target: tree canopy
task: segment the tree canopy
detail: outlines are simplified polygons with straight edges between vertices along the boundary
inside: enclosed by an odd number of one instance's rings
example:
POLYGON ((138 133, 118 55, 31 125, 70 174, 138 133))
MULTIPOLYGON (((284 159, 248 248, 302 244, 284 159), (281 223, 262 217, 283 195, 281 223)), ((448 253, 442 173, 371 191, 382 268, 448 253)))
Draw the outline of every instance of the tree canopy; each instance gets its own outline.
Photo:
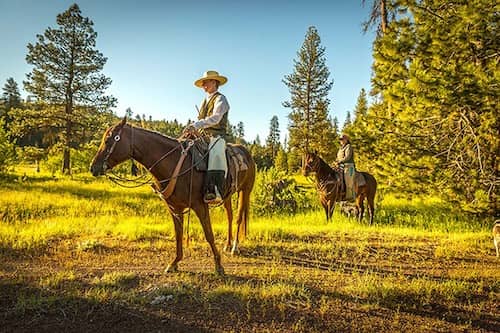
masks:
POLYGON ((25 89, 36 97, 36 102, 29 108, 25 110, 17 110, 16 114, 19 121, 19 127, 21 131, 33 128, 46 128, 57 136, 56 142, 62 144, 63 156, 62 172, 69 174, 71 170, 70 157, 70 148, 77 146, 98 129, 102 127, 105 117, 109 115, 109 109, 117 103, 115 97, 104 95, 112 80, 101 73, 107 59, 95 48, 97 35, 93 28, 93 22, 88 18, 82 16, 78 5, 74 4, 66 11, 57 16, 57 28, 47 28, 42 35, 37 35, 37 42, 33 44, 29 43, 26 61, 33 66, 32 72, 27 75, 27 79, 24 83, 25 89))

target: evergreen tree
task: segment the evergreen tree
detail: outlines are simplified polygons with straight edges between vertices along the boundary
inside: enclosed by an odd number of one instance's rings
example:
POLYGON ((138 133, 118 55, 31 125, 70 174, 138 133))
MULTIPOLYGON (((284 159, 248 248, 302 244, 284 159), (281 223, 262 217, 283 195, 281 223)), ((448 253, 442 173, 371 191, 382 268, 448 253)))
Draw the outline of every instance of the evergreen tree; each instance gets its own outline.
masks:
POLYGON ((298 59, 294 61, 294 73, 286 75, 283 81, 290 91, 291 96, 290 100, 283 103, 284 106, 290 108, 289 119, 289 131, 290 135, 289 142, 290 147, 295 147, 302 151, 317 150, 320 155, 328 155, 331 149, 329 140, 333 132, 331 124, 328 120, 328 107, 330 102, 327 96, 333 84, 329 79, 330 72, 325 63, 325 49, 321 45, 320 37, 315 27, 310 27, 307 32, 303 43, 297 55, 298 59))
POLYGON ((5 86, 3 88, 3 93, 2 97, 6 111, 10 110, 12 108, 17 108, 21 107, 21 102, 22 102, 17 82, 16 82, 12 77, 7 79, 5 86))
POLYGON ((58 134, 58 140, 63 146, 63 162, 62 169, 63 173, 71 173, 70 154, 70 148, 79 146, 84 138, 84 133, 97 133, 104 122, 103 116, 110 116, 105 112, 117 102, 114 97, 104 95, 105 90, 110 86, 111 80, 100 73, 107 60, 100 52, 95 49, 97 33, 93 30, 93 22, 88 18, 82 16, 78 5, 73 4, 69 9, 57 16, 57 28, 47 28, 43 35, 38 35, 36 44, 28 44, 27 62, 35 67, 27 76, 27 81, 24 82, 26 90, 36 96, 38 103, 36 109, 18 113, 18 117, 26 127, 50 128, 58 134))
POLYGON ((129 107, 128 107, 125 112, 125 114, 127 118, 127 119, 131 120, 133 116, 133 113, 131 108, 129 107))
POLYGON ((368 104, 366 91, 361 88, 354 111, 354 119, 343 131, 350 135, 352 141, 355 147, 356 165, 358 169, 369 170, 371 171, 372 163, 375 157, 373 155, 373 146, 376 141, 376 137, 373 136, 373 131, 368 126, 368 104))
POLYGON ((243 144, 245 144, 244 135, 244 125, 241 121, 237 123, 235 130, 236 139, 236 143, 243 144))
POLYGON ((3 88, 3 92, 0 105, 0 119, 3 119, 3 128, 10 134, 10 125, 12 121, 12 116, 10 110, 16 108, 22 108, 22 101, 17 82, 11 77, 7 79, 5 86, 3 88))
POLYGON ((368 105, 367 96, 366 92, 364 88, 362 88, 358 97, 356 105, 354 111, 355 123, 359 118, 359 120, 366 116, 368 111, 368 105))
POLYGON ((333 133, 337 136, 338 135, 340 130, 339 127, 339 122, 337 117, 334 117, 332 121, 332 129, 333 133))
POLYGON ((346 131, 351 125, 352 124, 351 115, 350 111, 346 111, 346 117, 344 122, 343 129, 342 131, 346 131))
POLYGON ((266 139, 266 149, 272 160, 274 161, 275 158, 280 144, 280 134, 278 117, 276 115, 271 118, 270 125, 269 134, 267 138, 266 139))
POLYGON ((14 144, 10 140, 7 132, 4 128, 4 120, 0 118, 0 173, 7 171, 8 167, 13 164, 15 155, 14 144))
POLYGON ((288 172, 288 160, 286 151, 281 147, 279 147, 274 163, 275 167, 278 171, 281 171, 288 172))
POLYGON ((270 168, 272 165, 272 161, 266 153, 266 151, 265 147, 261 145, 261 143, 259 135, 257 135, 257 136, 253 143, 249 145, 249 150, 255 162, 257 169, 261 170, 270 168))
MULTIPOLYGON (((373 0, 372 3, 369 19, 363 23, 363 29, 365 33, 369 28, 375 26, 378 34, 382 34, 386 32, 388 28, 389 22, 389 14, 391 3, 391 1, 383 0, 373 0)), ((366 0, 361 0, 364 6, 366 4, 366 0)))
POLYGON ((366 125, 375 135, 377 139, 371 152, 376 156, 379 175, 398 188, 413 191, 432 189, 462 203, 462 207, 470 210, 495 212, 498 208, 498 189, 499 179, 498 154, 500 150, 500 123, 497 104, 500 99, 500 88, 498 84, 498 38, 496 28, 498 16, 490 1, 481 0, 443 5, 439 0, 417 1, 398 1, 398 10, 409 13, 392 22, 384 35, 378 37, 374 44, 373 85, 372 93, 378 97, 378 101, 369 108, 366 125))

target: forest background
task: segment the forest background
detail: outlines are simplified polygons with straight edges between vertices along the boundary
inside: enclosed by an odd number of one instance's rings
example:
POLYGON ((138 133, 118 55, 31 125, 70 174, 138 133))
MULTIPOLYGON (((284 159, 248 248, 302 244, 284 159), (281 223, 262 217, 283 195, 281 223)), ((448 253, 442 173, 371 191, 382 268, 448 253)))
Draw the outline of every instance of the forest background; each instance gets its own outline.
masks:
MULTIPOLYGON (((338 148, 338 136, 343 132, 350 135, 356 152, 356 167, 374 174, 382 188, 401 194, 434 194, 453 204, 462 211, 493 216, 498 214, 498 202, 500 135, 499 99, 498 6, 486 0, 469 2, 409 1, 373 1, 371 15, 365 23, 365 29, 376 29, 377 33, 373 46, 372 87, 370 91, 361 90, 353 114, 348 113, 343 125, 330 116, 328 93, 333 84, 318 30, 313 25, 306 31, 304 41, 295 58, 293 72, 281 79, 290 91, 290 98, 282 104, 290 109, 287 139, 281 143, 277 116, 270 118, 269 134, 264 140, 244 141, 244 123, 232 124, 229 129, 229 141, 243 143, 249 147, 260 170, 273 168, 291 175, 300 169, 302 152, 315 149, 327 162, 333 162, 338 148)), ((17 81, 11 78, 5 83, 0 104, 0 171, 5 173, 22 161, 32 162, 54 173, 72 174, 86 172, 104 129, 119 120, 111 110, 117 99, 105 93, 112 81, 102 73, 107 58, 95 48, 97 35, 90 18, 85 17, 76 4, 57 16, 57 24, 37 36, 37 43, 29 44, 26 60, 33 67, 23 84, 30 97, 22 100, 17 81)), ((129 108, 127 114, 134 124, 176 137, 186 125, 175 121, 155 120, 145 115, 134 114, 129 108)))

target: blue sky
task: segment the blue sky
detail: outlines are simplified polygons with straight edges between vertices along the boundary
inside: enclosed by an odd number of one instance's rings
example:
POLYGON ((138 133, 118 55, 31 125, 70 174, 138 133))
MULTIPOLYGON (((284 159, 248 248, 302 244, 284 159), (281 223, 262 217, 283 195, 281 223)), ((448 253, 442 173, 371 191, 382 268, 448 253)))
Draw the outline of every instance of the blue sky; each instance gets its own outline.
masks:
MULTIPOLYGON (((201 89, 194 87, 193 82, 207 70, 216 70, 230 79, 220 90, 227 97, 231 107, 229 119, 232 124, 244 122, 246 140, 254 140, 258 134, 262 142, 268 136, 270 120, 274 115, 278 116, 282 138, 287 134, 289 109, 283 107, 282 102, 291 98, 288 89, 282 82, 283 77, 293 72, 293 64, 309 26, 315 26, 319 33, 334 84, 330 94, 330 116, 338 118, 342 126, 347 110, 352 111, 361 88, 370 89, 373 33, 363 34, 361 25, 368 15, 369 7, 362 8, 361 0, 329 1, 305 0, 301 1, 261 0, 248 1, 148 0, 139 1, 125 0, 117 1, 83 0, 77 2, 84 16, 91 19, 98 34, 97 47, 108 59, 103 72, 114 81, 107 91, 119 100, 115 113, 122 116, 128 106, 136 114, 150 115, 155 119, 179 120, 183 123, 196 116, 195 104, 199 104, 204 95, 201 89)), ((27 44, 36 42, 36 35, 44 32, 47 27, 56 27, 56 15, 67 10, 74 1, 58 0, 0 0, 0 26, 2 45, 0 52, 0 87, 4 86, 7 78, 12 77, 18 82, 22 95, 26 96, 22 82, 31 68, 26 62, 27 44)))

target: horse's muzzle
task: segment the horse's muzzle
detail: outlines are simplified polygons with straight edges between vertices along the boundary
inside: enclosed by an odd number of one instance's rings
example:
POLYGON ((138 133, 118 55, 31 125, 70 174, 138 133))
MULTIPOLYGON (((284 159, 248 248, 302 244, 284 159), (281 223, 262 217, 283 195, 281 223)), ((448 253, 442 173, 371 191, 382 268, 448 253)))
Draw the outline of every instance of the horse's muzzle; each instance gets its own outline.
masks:
POLYGON ((93 176, 98 177, 96 176, 101 176, 105 174, 105 166, 103 162, 103 164, 95 163, 96 164, 92 164, 90 168, 90 172, 91 172, 93 176))

